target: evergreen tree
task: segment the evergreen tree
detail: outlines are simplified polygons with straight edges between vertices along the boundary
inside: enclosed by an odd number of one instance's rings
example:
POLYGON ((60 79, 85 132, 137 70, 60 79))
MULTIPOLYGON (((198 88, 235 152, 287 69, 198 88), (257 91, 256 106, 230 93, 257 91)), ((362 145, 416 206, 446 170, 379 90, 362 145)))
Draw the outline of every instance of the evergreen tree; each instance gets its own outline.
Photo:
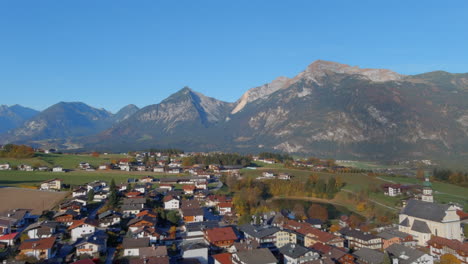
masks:
POLYGON ((88 192, 87 197, 88 202, 93 201, 94 199, 95 193, 94 189, 92 189, 88 192))
POLYGON ((112 208, 116 208, 118 204, 118 199, 116 185, 114 180, 113 178, 110 185, 110 189, 109 200, 108 202, 110 207, 112 208))

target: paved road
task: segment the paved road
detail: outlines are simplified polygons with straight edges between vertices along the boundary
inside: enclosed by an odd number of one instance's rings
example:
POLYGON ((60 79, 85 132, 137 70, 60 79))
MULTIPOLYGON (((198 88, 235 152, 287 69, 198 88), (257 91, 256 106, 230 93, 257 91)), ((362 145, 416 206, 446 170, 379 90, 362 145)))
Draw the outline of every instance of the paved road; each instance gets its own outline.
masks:
POLYGON ((219 190, 221 187, 222 189, 223 183, 220 181, 219 180, 217 186, 210 190, 211 191, 215 192, 219 190))
POLYGON ((105 264, 112 264, 113 258, 114 258, 114 254, 116 250, 116 248, 108 248, 107 251, 107 255, 105 264))

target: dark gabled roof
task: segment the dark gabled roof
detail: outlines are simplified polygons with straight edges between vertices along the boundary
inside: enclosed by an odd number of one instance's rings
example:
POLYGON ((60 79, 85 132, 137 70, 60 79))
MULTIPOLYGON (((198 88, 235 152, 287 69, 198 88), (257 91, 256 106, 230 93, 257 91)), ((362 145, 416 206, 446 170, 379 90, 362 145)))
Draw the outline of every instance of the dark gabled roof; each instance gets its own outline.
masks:
POLYGON ((358 250, 353 253, 359 260, 361 260, 367 264, 380 264, 383 262, 384 256, 385 253, 375 250, 367 248, 363 248, 358 250))
POLYGON ((414 220, 411 230, 422 233, 431 233, 431 231, 428 226, 427 223, 419 220, 414 220))
POLYGON ((385 250, 393 256, 398 258, 400 264, 408 264, 415 263, 416 260, 425 254, 425 253, 415 249, 401 245, 402 244, 393 244, 385 250), (403 255, 408 257, 403 258, 401 257, 403 255))
POLYGON ((123 239, 123 241, 122 245, 124 249, 141 248, 148 247, 150 243, 150 239, 148 238, 127 238, 127 237, 123 239))
POLYGON ((403 239, 409 237, 407 236, 411 236, 408 234, 400 231, 398 230, 392 229, 390 230, 386 230, 378 234, 377 235, 377 236, 387 240, 390 239, 397 237, 403 239))
POLYGON ((401 226, 408 227, 410 226, 409 221, 410 220, 406 217, 402 222, 401 221, 399 225, 401 226))
POLYGON ((300 257, 305 255, 307 252, 311 251, 311 250, 302 246, 298 244, 288 243, 279 249, 279 252, 282 254, 290 257, 296 259, 300 257))
POLYGON ((239 230, 249 235, 257 238, 261 238, 269 236, 274 234, 280 230, 278 227, 266 226, 255 226, 250 224, 246 224, 239 227, 239 230))
POLYGON ((202 216, 204 215, 204 211, 203 208, 183 208, 181 209, 183 217, 192 216, 202 216))
POLYGON ((338 232, 347 237, 351 237, 359 239, 365 241, 374 240, 372 239, 377 239, 378 237, 370 233, 366 232, 358 231, 360 230, 351 229, 347 227, 340 230, 338 232))
POLYGON ((205 229, 210 229, 215 227, 219 227, 219 223, 220 222, 212 220, 214 221, 195 222, 191 223, 186 223, 185 226, 187 231, 190 232, 201 231, 205 229))
POLYGON ((258 249, 254 249, 249 251, 245 251, 234 253, 243 263, 253 263, 257 264, 270 263, 277 263, 278 261, 274 256, 269 249, 265 248, 262 248, 258 249))
POLYGON ((145 204, 146 202, 146 198, 124 198, 123 201, 123 205, 132 204, 145 204))
POLYGON ((447 204, 442 204, 427 202, 416 200, 409 200, 407 204, 400 213, 423 219, 432 221, 441 222, 445 216, 448 209, 451 206, 447 204))

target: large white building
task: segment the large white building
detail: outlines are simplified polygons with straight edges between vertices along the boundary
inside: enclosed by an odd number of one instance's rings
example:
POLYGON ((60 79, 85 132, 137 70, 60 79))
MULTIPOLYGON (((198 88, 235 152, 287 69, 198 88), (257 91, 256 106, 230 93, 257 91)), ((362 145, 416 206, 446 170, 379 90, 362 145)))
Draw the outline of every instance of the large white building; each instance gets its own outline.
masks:
POLYGON ((420 246, 426 246, 427 241, 429 241, 432 235, 450 239, 462 240, 462 233, 460 216, 456 212, 461 209, 459 207, 451 204, 440 204, 426 201, 414 200, 409 200, 407 204, 399 214, 399 231, 401 231, 412 235, 420 246))

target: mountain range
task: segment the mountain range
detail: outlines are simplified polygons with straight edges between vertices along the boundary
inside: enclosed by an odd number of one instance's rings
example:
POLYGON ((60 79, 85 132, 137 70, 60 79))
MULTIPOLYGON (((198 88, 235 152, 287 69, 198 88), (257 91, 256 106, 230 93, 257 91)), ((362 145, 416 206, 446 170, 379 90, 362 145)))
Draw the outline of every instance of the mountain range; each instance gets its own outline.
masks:
MULTIPOLYGON (((55 146, 63 149, 121 151, 158 147, 176 147, 191 151, 231 151, 244 152, 277 151, 326 157, 388 160, 401 159, 448 159, 468 156, 468 74, 455 74, 439 71, 415 75, 402 75, 386 69, 365 69, 338 63, 318 60, 293 78, 279 77, 271 82, 248 90, 235 103, 225 102, 204 95, 186 87, 157 104, 150 105, 139 109, 133 105, 127 106, 115 114, 80 103, 59 103, 41 112, 12 123, 0 119, 2 130, 10 130, 0 136, 1 143, 13 142, 55 146)), ((0 118, 4 116, 3 111, 0 107, 0 118)))

